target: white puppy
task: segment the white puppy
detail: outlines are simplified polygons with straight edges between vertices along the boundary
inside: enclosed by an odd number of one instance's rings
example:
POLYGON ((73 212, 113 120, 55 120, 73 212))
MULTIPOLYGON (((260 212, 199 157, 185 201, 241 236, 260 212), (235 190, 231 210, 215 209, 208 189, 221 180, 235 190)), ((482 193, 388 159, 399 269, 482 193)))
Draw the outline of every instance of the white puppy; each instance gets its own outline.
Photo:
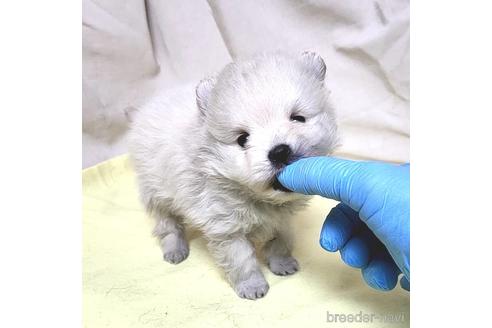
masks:
POLYGON ((260 56, 249 61, 230 63, 215 77, 201 81, 196 88, 192 87, 158 95, 138 111, 134 119, 130 140, 130 148, 139 182, 142 200, 148 211, 157 221, 154 233, 160 239, 165 261, 178 264, 188 256, 189 248, 184 233, 183 222, 202 231, 217 262, 225 271, 228 279, 239 296, 250 299, 263 297, 269 288, 256 257, 254 243, 264 243, 263 252, 270 270, 277 275, 288 275, 298 271, 298 263, 291 255, 291 245, 288 228, 290 216, 305 205, 308 197, 288 192, 276 181, 276 176, 285 165, 302 157, 324 155, 330 153, 336 145, 336 122, 324 83, 326 67, 321 57, 311 52, 296 56, 277 54, 260 56))

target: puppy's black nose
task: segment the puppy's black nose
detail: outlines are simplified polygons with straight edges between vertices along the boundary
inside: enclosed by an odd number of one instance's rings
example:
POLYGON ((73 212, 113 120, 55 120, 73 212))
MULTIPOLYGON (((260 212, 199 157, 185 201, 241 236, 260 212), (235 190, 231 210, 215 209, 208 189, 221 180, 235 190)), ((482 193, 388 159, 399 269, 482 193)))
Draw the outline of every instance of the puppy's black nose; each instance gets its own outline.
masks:
POLYGON ((283 164, 288 164, 288 162, 291 156, 292 152, 290 146, 289 146, 285 144, 281 144, 274 147, 274 148, 269 151, 268 157, 271 162, 276 165, 283 164))

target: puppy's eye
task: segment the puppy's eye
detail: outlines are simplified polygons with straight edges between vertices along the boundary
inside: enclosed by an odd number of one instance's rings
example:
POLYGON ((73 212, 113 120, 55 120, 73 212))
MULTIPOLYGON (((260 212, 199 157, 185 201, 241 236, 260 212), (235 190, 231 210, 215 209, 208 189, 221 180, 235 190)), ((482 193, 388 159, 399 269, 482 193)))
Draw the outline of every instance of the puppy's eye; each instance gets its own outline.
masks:
POLYGON ((237 139, 237 141, 238 145, 244 148, 249 136, 249 133, 245 132, 243 132, 237 139))
POLYGON ((295 116, 294 114, 290 116, 290 118, 292 121, 296 121, 304 123, 306 120, 304 116, 296 115, 295 116))

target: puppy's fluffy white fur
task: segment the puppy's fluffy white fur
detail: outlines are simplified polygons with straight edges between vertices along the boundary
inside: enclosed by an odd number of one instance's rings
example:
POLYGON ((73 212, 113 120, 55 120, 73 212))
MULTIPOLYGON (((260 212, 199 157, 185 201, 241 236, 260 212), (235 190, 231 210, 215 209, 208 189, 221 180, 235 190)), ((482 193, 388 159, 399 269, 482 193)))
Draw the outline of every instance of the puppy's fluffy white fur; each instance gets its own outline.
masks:
POLYGON ((272 188, 282 165, 272 163, 268 156, 270 151, 279 144, 289 145, 291 152, 287 162, 303 157, 325 155, 331 152, 336 145, 336 122, 324 83, 326 67, 320 56, 311 52, 296 56, 281 54, 262 55, 251 60, 228 64, 218 75, 200 82, 197 87, 192 86, 157 95, 135 114, 130 136, 130 149, 138 178, 142 200, 148 211, 157 221, 154 233, 160 239, 165 261, 178 264, 188 256, 189 248, 184 236, 183 223, 200 229, 208 241, 209 248, 219 265, 225 270, 227 278, 240 297, 254 299, 264 296, 269 288, 256 258, 254 243, 264 243, 263 252, 270 270, 275 274, 288 275, 298 271, 298 263, 291 255, 291 239, 289 235, 289 217, 305 205, 308 197, 272 188), (238 137, 245 133, 249 134, 243 147, 238 144, 238 137))

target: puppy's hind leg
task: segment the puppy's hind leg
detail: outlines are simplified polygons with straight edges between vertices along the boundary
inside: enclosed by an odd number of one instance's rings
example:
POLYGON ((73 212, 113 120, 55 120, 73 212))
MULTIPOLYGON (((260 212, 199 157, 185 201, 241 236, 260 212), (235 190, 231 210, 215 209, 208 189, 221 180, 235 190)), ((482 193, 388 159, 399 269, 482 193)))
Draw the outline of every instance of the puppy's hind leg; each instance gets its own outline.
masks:
POLYGON ((157 223, 154 229, 153 234, 159 238, 161 247, 162 248, 164 260, 173 264, 178 264, 187 258, 189 254, 189 247, 184 234, 184 228, 180 223, 178 218, 168 213, 164 214, 159 214, 157 217, 157 223))
POLYGON ((293 274, 299 270, 299 266, 297 261, 291 254, 291 245, 289 236, 286 233, 278 232, 275 238, 266 243, 264 247, 264 253, 266 257, 267 263, 269 268, 274 274, 284 276, 293 274))

